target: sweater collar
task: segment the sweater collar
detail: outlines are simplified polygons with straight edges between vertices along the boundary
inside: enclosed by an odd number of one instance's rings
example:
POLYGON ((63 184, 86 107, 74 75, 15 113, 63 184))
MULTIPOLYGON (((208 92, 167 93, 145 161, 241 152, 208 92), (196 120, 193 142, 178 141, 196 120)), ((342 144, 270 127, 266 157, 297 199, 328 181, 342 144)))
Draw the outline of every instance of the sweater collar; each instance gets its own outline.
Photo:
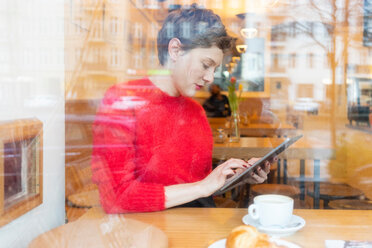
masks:
POLYGON ((181 95, 177 96, 171 96, 167 93, 163 91, 155 85, 153 83, 148 77, 145 77, 144 80, 150 86, 153 91, 152 94, 155 98, 154 100, 156 99, 163 102, 180 102, 184 101, 187 97, 181 95))

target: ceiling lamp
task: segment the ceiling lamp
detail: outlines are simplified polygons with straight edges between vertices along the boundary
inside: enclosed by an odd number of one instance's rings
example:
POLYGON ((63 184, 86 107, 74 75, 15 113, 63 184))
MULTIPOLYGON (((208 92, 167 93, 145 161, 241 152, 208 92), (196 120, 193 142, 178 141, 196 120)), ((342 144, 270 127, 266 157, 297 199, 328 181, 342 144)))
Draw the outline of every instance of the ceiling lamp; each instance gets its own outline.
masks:
POLYGON ((234 56, 233 58, 232 56, 232 60, 234 63, 238 63, 240 61, 240 57, 236 56, 234 56))
POLYGON ((248 39, 256 37, 258 32, 256 28, 244 28, 240 30, 240 34, 245 38, 248 39))
POLYGON ((243 52, 244 54, 247 48, 247 45, 236 45, 236 48, 238 52, 242 54, 243 52))

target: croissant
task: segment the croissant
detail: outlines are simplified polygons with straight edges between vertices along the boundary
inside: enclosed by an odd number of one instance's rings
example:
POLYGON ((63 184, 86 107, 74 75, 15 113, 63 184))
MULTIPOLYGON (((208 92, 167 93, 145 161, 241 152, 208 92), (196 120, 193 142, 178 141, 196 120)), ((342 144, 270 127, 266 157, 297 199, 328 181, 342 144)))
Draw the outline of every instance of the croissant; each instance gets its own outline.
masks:
POLYGON ((241 225, 233 229, 228 236, 226 242, 226 248, 255 248, 258 240, 259 235, 260 235, 256 228, 252 226, 241 225))
POLYGON ((228 236, 226 242, 226 248, 280 248, 273 243, 269 241, 269 237, 265 234, 263 234, 259 233, 255 227, 247 225, 242 225, 233 229, 228 236))

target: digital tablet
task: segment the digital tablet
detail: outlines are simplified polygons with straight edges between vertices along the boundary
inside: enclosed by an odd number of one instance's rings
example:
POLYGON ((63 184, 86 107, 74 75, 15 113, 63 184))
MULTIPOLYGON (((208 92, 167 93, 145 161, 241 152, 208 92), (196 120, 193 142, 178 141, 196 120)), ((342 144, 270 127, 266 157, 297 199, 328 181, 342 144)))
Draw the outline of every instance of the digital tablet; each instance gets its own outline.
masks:
POLYGON ((291 145, 302 137, 303 137, 303 135, 299 135, 291 138, 288 138, 279 145, 264 156, 256 162, 250 167, 245 170, 239 174, 236 174, 226 180, 225 184, 217 191, 213 194, 216 195, 222 194, 225 192, 237 186, 241 183, 247 178, 250 177, 250 172, 254 171, 258 166, 264 166, 266 160, 271 160, 288 148, 291 145))

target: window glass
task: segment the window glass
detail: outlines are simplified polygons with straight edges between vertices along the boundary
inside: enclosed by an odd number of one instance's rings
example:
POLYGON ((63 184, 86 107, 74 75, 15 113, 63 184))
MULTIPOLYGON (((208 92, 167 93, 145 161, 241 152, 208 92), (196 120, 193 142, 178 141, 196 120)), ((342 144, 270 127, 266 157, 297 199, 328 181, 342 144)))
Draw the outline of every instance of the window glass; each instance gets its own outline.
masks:
MULTIPOLYGON (((174 224, 167 208, 181 206, 207 196, 203 206, 214 206, 239 216, 239 222, 231 221, 236 226, 245 223, 240 211, 254 203, 255 197, 264 194, 278 194, 293 197, 295 214, 307 221, 302 233, 291 234, 287 239, 305 247, 309 244, 326 245, 326 239, 367 240, 363 229, 371 229, 370 219, 372 208, 372 149, 372 0, 271 0, 259 1, 237 0, 137 0, 41 1, 5 1, 0 3, 0 188, 0 240, 5 236, 4 247, 26 247, 37 236, 53 228, 89 217, 94 209, 100 208, 105 216, 115 223, 116 213, 139 212, 153 212, 162 220, 150 222, 170 236, 173 228, 164 229, 164 223, 174 224), (252 175, 247 182, 218 196, 200 193, 216 183, 190 191, 189 185, 204 185, 206 179, 234 157, 244 164, 252 158, 262 157, 286 139, 298 136, 304 136, 271 162, 270 170, 252 175), (28 145, 36 143, 28 133, 35 134, 36 127, 25 123, 42 123, 35 148, 28 145), (316 235, 317 227, 320 231, 331 230, 322 240, 308 238, 316 235), (185 183, 186 190, 170 194, 168 189, 185 183), (19 207, 25 196, 39 200, 30 200, 25 208, 19 207), (32 154, 39 156, 39 144, 44 157, 28 161, 32 154), (29 234, 17 239, 17 229, 29 234), (346 221, 342 223, 335 216, 344 214, 346 221), (37 218, 48 220, 39 224, 37 218), (36 222, 41 227, 32 229, 36 222), (9 214, 9 208, 18 214, 9 214), (51 217, 54 208, 57 214, 51 217)), ((211 234, 210 240, 202 240, 204 248, 224 235, 211 234)), ((212 233, 203 223, 210 223, 206 220, 197 222, 201 233, 212 233)), ((170 243, 186 240, 186 236, 171 236, 170 243)), ((223 175, 240 172, 234 167, 223 175)), ((135 214, 139 221, 148 219, 135 214)), ((218 222, 230 223, 230 218, 218 222)), ((251 219, 248 224, 258 224, 251 219)))

